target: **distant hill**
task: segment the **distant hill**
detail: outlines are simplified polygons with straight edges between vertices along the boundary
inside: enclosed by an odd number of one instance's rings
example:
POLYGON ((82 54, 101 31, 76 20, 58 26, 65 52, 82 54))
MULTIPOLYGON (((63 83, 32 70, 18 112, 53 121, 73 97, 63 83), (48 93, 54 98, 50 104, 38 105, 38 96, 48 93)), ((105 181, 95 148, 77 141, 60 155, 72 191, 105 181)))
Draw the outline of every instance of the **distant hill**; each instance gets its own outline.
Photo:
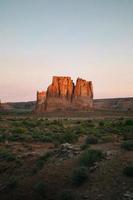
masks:
POLYGON ((100 99, 95 99, 94 102, 94 108, 98 109, 111 110, 109 109, 124 111, 132 110, 133 112, 133 97, 128 97, 130 98, 116 98, 100 99))
MULTIPOLYGON (((94 99, 94 105, 93 103, 94 109, 101 110, 99 109, 106 110, 111 110, 128 111, 133 111, 133 97, 129 97, 131 98, 116 98, 100 99, 94 99)), ((2 110, 19 111, 30 111, 34 110, 36 102, 34 101, 30 101, 28 102, 13 102, 3 103, 1 104, 1 108, 2 110)))
POLYGON ((34 101, 30 101, 28 102, 12 102, 2 103, 1 105, 1 109, 3 110, 5 110, 14 111, 12 110, 16 111, 14 110, 27 111, 32 111, 34 109, 35 105, 36 102, 34 101))

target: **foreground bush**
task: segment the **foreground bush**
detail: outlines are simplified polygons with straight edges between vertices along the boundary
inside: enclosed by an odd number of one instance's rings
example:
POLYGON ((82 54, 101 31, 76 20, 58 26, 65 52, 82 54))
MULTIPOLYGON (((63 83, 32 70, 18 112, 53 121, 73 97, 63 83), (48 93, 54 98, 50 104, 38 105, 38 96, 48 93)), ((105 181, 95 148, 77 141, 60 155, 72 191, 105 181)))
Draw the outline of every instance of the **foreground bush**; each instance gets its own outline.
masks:
POLYGON ((133 126, 133 120, 131 119, 127 119, 125 122, 125 126, 133 126))
POLYGON ((79 167, 73 170, 72 175, 72 180, 74 184, 79 186, 80 185, 84 183, 88 178, 88 172, 87 168, 82 166, 83 167, 79 167))
POLYGON ((46 186, 44 182, 40 181, 41 182, 36 183, 33 188, 34 190, 37 194, 38 195, 42 197, 45 197, 46 195, 46 190, 47 190, 46 186))
POLYGON ((133 140, 133 132, 131 132, 127 133, 129 132, 123 134, 123 139, 126 140, 133 140))
POLYGON ((98 142, 98 141, 97 137, 93 136, 88 136, 86 139, 86 144, 97 144, 98 142))
POLYGON ((12 161, 16 159, 15 155, 11 152, 8 150, 4 148, 2 149, 0 149, 0 160, 12 161))
POLYGON ((37 163, 37 167, 41 169, 44 165, 49 159, 52 155, 52 153, 50 152, 46 152, 48 153, 45 153, 38 158, 37 163))
POLYGON ((103 158, 103 154, 101 150, 87 149, 81 156, 79 160, 81 166, 89 166, 89 167, 93 165, 95 162, 99 161, 103 158))
POLYGON ((59 200, 77 200, 77 198, 76 198, 74 193, 73 192, 69 190, 66 190, 62 192, 59 197, 59 200))
POLYGON ((125 175, 129 177, 133 177, 133 166, 129 166, 125 168, 124 169, 123 171, 124 175, 125 175))
POLYGON ((126 150, 130 150, 128 151, 133 150, 133 140, 126 140, 128 141, 124 141, 121 145, 121 149, 122 148, 126 150))

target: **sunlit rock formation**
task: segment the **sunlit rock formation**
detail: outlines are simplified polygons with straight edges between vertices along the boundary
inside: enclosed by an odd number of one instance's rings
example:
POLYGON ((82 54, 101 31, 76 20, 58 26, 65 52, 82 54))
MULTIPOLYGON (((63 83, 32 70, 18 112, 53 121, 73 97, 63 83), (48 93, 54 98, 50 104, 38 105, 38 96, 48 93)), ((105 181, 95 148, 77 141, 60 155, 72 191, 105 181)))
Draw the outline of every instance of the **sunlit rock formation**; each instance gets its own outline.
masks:
POLYGON ((37 92, 37 98, 36 107, 35 111, 38 113, 42 113, 46 111, 61 110, 70 110, 89 109, 93 107, 93 90, 92 83, 91 81, 87 81, 80 78, 78 78, 75 85, 71 79, 71 77, 55 76, 54 75, 51 86, 49 85, 46 92, 37 92))

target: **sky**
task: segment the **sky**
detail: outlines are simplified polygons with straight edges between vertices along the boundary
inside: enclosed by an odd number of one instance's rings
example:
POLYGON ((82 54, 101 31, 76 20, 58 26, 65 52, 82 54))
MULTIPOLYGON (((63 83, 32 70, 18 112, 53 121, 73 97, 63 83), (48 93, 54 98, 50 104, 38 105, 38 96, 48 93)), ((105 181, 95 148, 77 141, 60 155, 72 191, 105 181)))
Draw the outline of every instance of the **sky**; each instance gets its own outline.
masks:
POLYGON ((50 83, 53 75, 66 76, 71 76, 74 81, 79 77, 93 82, 94 92, 94 98, 133 97, 133 0, 0 0, 0 98, 2 102, 13 101, 25 101, 36 100, 36 90, 45 90, 50 83))

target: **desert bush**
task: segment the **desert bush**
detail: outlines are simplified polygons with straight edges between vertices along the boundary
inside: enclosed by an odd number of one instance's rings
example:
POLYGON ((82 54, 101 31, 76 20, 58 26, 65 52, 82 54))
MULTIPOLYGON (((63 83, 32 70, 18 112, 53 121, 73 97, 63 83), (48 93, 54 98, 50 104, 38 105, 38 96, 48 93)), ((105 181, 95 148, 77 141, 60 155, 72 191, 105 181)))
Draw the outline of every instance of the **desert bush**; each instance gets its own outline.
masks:
POLYGON ((23 122, 21 121, 12 121, 11 125, 14 127, 19 127, 23 126, 23 122))
POLYGON ((12 129, 12 133, 21 134, 25 134, 27 131, 27 129, 23 127, 13 127, 12 129))
POLYGON ((123 139, 126 140, 133 140, 133 132, 127 132, 123 134, 123 139))
POLYGON ((103 121, 100 121, 99 124, 99 126, 103 127, 105 124, 103 121))
POLYGON ((2 134, 0 134, 0 142, 1 142, 5 141, 6 137, 6 135, 2 134))
POLYGON ((66 132, 62 134, 61 141, 61 143, 72 143, 76 141, 77 141, 78 137, 78 135, 74 134, 76 133, 70 132, 67 130, 66 132))
POLYGON ((0 150, 0 160, 12 161, 16 159, 15 155, 7 149, 3 148, 1 149, 0 150))
POLYGON ((90 146, 91 145, 84 143, 86 144, 83 144, 80 146, 81 150, 84 150, 89 148, 90 146))
POLYGON ((19 183, 18 182, 17 178, 13 176, 9 178, 7 186, 8 189, 13 189, 17 187, 19 183))
POLYGON ((86 167, 82 166, 81 167, 75 168, 72 173, 72 182, 76 185, 78 186, 84 183, 88 178, 88 169, 86 167))
POLYGON ((124 168, 123 173, 125 175, 129 177, 133 177, 133 164, 132 166, 128 166, 124 168))
POLYGON ((9 135, 8 134, 7 139, 10 141, 28 141, 32 139, 31 135, 27 133, 27 134, 14 133, 9 135))
POLYGON ((50 136, 45 135, 42 137, 42 141, 45 142, 53 142, 53 140, 51 136, 49 135, 50 136))
POLYGON ((98 142, 98 140, 96 136, 91 135, 87 137, 85 143, 88 144, 97 144, 98 142))
POLYGON ((95 162, 99 161, 103 158, 103 154, 101 150, 89 149, 87 149, 80 157, 79 161, 81 166, 90 166, 88 167, 92 166, 95 162))
POLYGON ((125 120, 125 121, 124 125, 127 126, 133 126, 133 120, 132 119, 129 119, 125 120))
POLYGON ((122 148, 126 150, 130 150, 128 151, 133 150, 133 140, 126 140, 128 141, 124 141, 121 145, 121 149, 122 148))
POLYGON ((74 193, 70 190, 66 190, 62 192, 59 196, 59 200, 77 200, 77 199, 74 193))
POLYGON ((37 167, 41 169, 47 161, 48 161, 52 154, 51 152, 46 152, 48 153, 45 153, 38 158, 37 163, 37 167))
POLYGON ((41 182, 36 183, 33 188, 34 190, 37 194, 38 195, 44 198, 45 197, 46 197, 47 186, 46 185, 43 181, 39 181, 41 182))
POLYGON ((101 142, 104 143, 108 143, 113 141, 113 136, 111 135, 105 135, 101 136, 101 142))
POLYGON ((37 120, 33 120, 27 119, 29 120, 24 120, 23 122, 24 126, 33 128, 37 126, 37 120))

